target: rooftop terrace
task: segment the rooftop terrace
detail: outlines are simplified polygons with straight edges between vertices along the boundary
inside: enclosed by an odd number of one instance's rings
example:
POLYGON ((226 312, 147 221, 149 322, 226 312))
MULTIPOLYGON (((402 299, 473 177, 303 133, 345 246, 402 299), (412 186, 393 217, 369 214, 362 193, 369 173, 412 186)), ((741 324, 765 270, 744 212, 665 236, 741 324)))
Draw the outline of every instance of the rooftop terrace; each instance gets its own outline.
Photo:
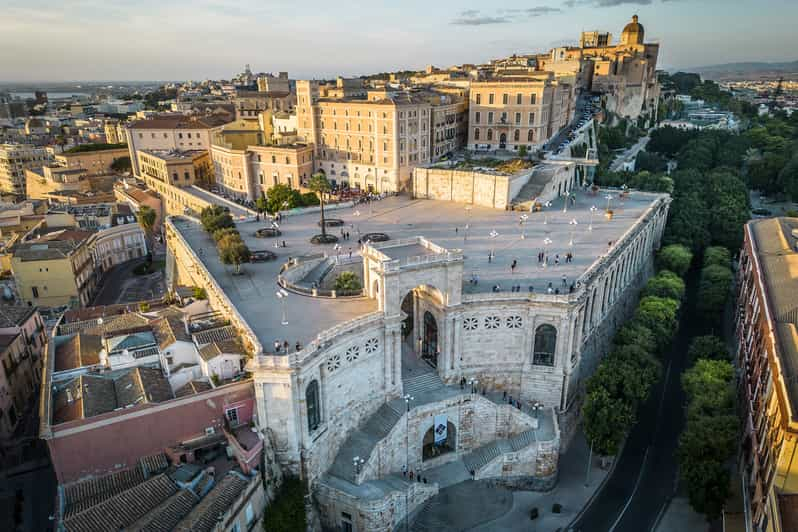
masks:
MULTIPOLYGON (((461 249, 464 257, 463 290, 465 299, 484 297, 496 290, 509 293, 512 286, 520 286, 523 293, 546 293, 549 283, 562 294, 624 235, 661 195, 633 192, 624 200, 618 199, 618 191, 601 190, 595 195, 577 191, 575 202, 564 211, 561 199, 542 212, 528 213, 498 210, 449 202, 393 197, 367 205, 329 210, 326 216, 343 219, 344 228, 330 228, 330 232, 340 236, 341 229, 350 233, 351 240, 341 240, 340 256, 359 255, 358 235, 370 232, 384 232, 393 240, 423 236, 434 244, 450 250, 461 249), (615 217, 608 221, 604 216, 608 192, 615 217), (549 266, 542 265, 537 259, 538 252, 548 253, 549 266), (573 262, 566 263, 565 256, 568 251, 573 252, 573 262)), ((378 311, 377 301, 365 298, 327 299, 291 294, 285 301, 288 325, 282 325, 281 302, 276 296, 278 275, 281 267, 289 258, 325 252, 334 257, 337 252, 332 245, 312 245, 308 239, 319 232, 317 212, 284 216, 280 224, 281 237, 257 238, 252 234, 269 223, 252 221, 238 223, 237 228, 251 250, 268 249, 278 255, 276 261, 244 265, 242 275, 233 276, 233 268, 221 263, 212 241, 198 223, 185 218, 174 218, 175 225, 253 330, 267 351, 278 340, 305 345, 320 333, 346 321, 378 311), (287 247, 277 247, 284 240, 287 247)), ((414 254, 430 254, 429 248, 418 245, 381 249, 389 258, 405 260, 414 254)))

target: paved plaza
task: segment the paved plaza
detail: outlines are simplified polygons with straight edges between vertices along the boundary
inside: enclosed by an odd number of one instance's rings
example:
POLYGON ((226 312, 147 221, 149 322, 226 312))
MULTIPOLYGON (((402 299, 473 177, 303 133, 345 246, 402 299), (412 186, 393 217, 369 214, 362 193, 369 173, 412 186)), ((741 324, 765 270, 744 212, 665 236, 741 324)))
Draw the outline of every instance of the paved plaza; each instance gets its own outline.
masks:
POLYGON ((520 286, 520 292, 546 293, 549 286, 563 293, 624 235, 659 196, 635 191, 622 200, 617 191, 602 190, 595 193, 578 191, 567 207, 561 199, 540 212, 528 213, 499 210, 450 202, 392 197, 366 205, 328 209, 326 217, 343 219, 345 226, 328 230, 339 237, 342 231, 350 233, 350 240, 340 240, 340 250, 332 245, 314 245, 309 242, 310 237, 319 232, 319 212, 283 216, 280 225, 281 235, 275 238, 256 238, 255 230, 269 225, 268 220, 240 222, 236 226, 251 250, 268 249, 278 254, 275 261, 244 265, 242 275, 233 275, 233 267, 222 265, 211 239, 197 223, 178 218, 174 223, 267 348, 276 340, 287 340, 292 347, 297 341, 304 345, 323 331, 345 321, 377 311, 377 301, 369 298, 327 299, 291 294, 285 303, 288 325, 282 325, 280 303, 276 296, 279 268, 290 258, 322 253, 347 257, 359 255, 358 236, 369 232, 385 232, 393 240, 421 236, 449 250, 462 249, 464 257, 463 293, 511 292, 513 286, 520 286), (608 204, 615 214, 610 221, 603 215, 608 204), (539 262, 537 257, 542 251, 548 258, 548 265, 539 262), (565 262, 569 251, 573 256, 572 262, 565 262))

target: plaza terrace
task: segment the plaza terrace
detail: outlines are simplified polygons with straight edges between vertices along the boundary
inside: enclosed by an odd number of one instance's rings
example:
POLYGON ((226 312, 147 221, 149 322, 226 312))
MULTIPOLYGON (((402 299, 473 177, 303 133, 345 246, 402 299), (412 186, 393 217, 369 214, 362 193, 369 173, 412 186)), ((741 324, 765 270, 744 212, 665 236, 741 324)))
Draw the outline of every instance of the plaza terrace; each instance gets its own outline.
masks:
POLYGON ((222 264, 210 237, 195 220, 183 217, 172 218, 175 227, 204 265, 258 338, 265 351, 272 352, 275 341, 289 342, 292 352, 297 341, 303 346, 337 324, 378 312, 377 300, 366 297, 316 297, 294 292, 282 300, 277 296, 279 275, 287 260, 322 254, 350 263, 347 267, 362 276, 358 238, 367 233, 386 233, 391 240, 373 245, 392 260, 405 263, 442 250, 463 258, 463 302, 489 298, 528 299, 555 302, 576 299, 592 273, 601 265, 602 259, 636 224, 644 222, 648 213, 664 195, 631 191, 622 199, 618 190, 580 191, 575 192, 575 202, 564 208, 563 199, 558 199, 540 212, 506 211, 452 202, 392 197, 366 205, 326 208, 326 217, 343 220, 344 226, 328 228, 328 232, 340 237, 339 246, 310 244, 310 237, 320 232, 318 212, 290 213, 282 217, 279 226, 281 235, 271 238, 258 238, 254 234, 257 229, 271 226, 269 220, 237 222, 237 228, 251 250, 269 250, 277 255, 277 260, 243 265, 241 275, 235 275, 233 267, 222 264), (549 256, 549 266, 540 265, 537 255, 544 250, 549 256), (611 221, 604 215, 608 205, 614 212, 611 221), (285 306, 286 325, 282 324, 281 304, 285 306), (351 233, 349 240, 341 239, 341 230, 351 233), (573 253, 573 261, 566 263, 567 252, 573 253), (406 246, 396 241, 415 242, 406 246), (548 293, 549 284, 557 293, 548 293), (517 260, 514 273, 510 267, 517 260))

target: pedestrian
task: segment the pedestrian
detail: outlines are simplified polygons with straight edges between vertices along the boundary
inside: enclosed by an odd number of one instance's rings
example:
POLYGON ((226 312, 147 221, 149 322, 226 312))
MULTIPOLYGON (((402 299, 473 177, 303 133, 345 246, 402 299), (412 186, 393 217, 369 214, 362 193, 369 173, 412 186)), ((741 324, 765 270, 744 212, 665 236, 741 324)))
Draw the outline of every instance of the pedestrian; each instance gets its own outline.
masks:
POLYGON ((297 352, 301 350, 301 345, 299 341, 297 341, 295 345, 295 351, 297 351, 297 352))
POLYGON ((410 470, 409 475, 409 479, 412 481, 414 478, 414 474, 413 470, 410 470))
POLYGON ((517 261, 518 260, 514 259, 511 264, 511 273, 515 274, 514 273, 517 266, 517 261))
POLYGON ((283 240, 282 243, 282 247, 285 248, 287 247, 286 244, 285 240, 283 240))
POLYGON ((279 340, 275 340, 274 342, 274 346, 275 352, 280 352, 281 344, 279 340))
POLYGON ((406 477, 407 475, 407 467, 408 466, 404 465, 402 467, 402 473, 403 477, 406 477))
POLYGON ((456 225, 455 230, 456 234, 457 234, 459 229, 456 225))
POLYGON ((350 246, 349 251, 349 257, 351 260, 352 256, 352 249, 350 246))
POLYGON ((512 395, 509 395, 508 399, 508 403, 511 404, 513 403, 513 399, 512 395))
POLYGON ((283 346, 285 350, 286 353, 288 353, 289 347, 289 343, 286 339, 283 344, 283 346))
POLYGON ((507 393, 505 389, 503 392, 503 400, 506 400, 507 396, 507 393))
POLYGON ((562 277, 562 285, 565 286, 567 285, 567 278, 565 274, 563 274, 562 277))
POLYGON ((475 478, 475 472, 472 468, 470 471, 470 474, 473 481, 475 478))
POLYGON ((560 259, 558 254, 556 254, 555 259, 555 266, 559 265, 560 259))
POLYGON ((488 258, 488 262, 491 263, 492 261, 492 253, 489 253, 488 258))
POLYGON ((427 478, 425 477, 423 477, 423 483, 426 484, 427 484, 427 478))

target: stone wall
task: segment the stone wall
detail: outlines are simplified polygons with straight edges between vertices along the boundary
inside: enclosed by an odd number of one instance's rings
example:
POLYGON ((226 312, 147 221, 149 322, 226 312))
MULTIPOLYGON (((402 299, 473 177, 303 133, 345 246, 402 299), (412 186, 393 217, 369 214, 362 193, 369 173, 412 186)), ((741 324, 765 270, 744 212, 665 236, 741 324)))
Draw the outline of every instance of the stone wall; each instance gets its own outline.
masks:
POLYGON ((478 205, 499 209, 506 209, 511 199, 529 179, 532 173, 532 168, 521 174, 512 176, 506 174, 482 172, 473 170, 460 170, 444 168, 424 168, 420 167, 413 170, 413 196, 417 198, 432 199, 478 205))

